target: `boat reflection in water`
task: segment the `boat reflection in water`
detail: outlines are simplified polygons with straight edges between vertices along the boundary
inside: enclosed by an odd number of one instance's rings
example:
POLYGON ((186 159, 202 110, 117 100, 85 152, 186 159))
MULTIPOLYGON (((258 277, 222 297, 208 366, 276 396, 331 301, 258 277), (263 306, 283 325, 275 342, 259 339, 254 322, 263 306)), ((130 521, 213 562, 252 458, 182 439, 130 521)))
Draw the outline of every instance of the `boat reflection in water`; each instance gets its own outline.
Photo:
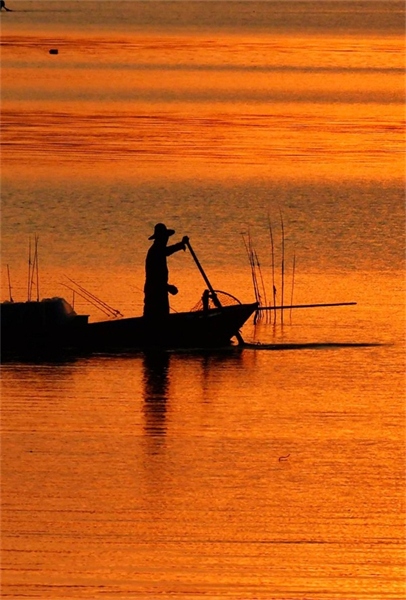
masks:
POLYGON ((166 432, 166 419, 169 385, 170 353, 163 351, 156 352, 146 352, 143 357, 143 364, 144 372, 143 376, 144 392, 144 397, 145 433, 150 436, 163 436, 166 432))

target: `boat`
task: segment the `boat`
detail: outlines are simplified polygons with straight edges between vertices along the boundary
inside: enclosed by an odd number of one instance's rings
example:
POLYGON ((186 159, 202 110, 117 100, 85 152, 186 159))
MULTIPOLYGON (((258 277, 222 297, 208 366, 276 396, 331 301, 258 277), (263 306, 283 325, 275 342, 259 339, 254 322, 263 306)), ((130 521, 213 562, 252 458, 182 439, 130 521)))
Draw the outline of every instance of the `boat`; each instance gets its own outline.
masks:
MULTIPOLYGON (((1 303, 0 313, 1 327, 1 356, 48 354, 63 350, 75 353, 122 352, 150 349, 193 349, 217 348, 230 346, 234 337, 240 346, 247 347, 239 331, 251 315, 259 311, 314 307, 350 305, 355 302, 283 306, 262 306, 257 302, 243 304, 234 295, 214 290, 187 237, 185 242, 204 280, 207 287, 197 305, 189 312, 172 312, 159 321, 142 316, 136 317, 125 317, 77 283, 68 278, 76 286, 78 294, 113 317, 103 321, 89 322, 89 315, 78 315, 70 304, 62 297, 32 301, 30 292, 28 302, 13 302, 11 295, 11 286, 9 278, 10 301, 1 303)), ((38 237, 35 241, 34 264, 38 270, 37 251, 38 237)))
POLYGON ((88 315, 78 315, 73 308, 64 298, 55 297, 41 300, 21 302, 7 301, 1 303, 0 308, 1 332, 1 350, 2 358, 10 354, 33 354, 53 351, 77 346, 78 341, 84 336, 88 322, 88 315))
POLYGON ((2 356, 25 354, 33 355, 61 351, 79 352, 132 351, 150 348, 180 349, 189 348, 215 348, 231 345, 233 336, 239 338, 239 330, 258 307, 257 303, 210 307, 205 306, 189 312, 172 313, 161 323, 152 322, 142 317, 117 318, 93 322, 88 322, 88 315, 78 315, 70 304, 63 298, 58 297, 39 301, 15 302, 1 302, 1 348, 2 356))
POLYGON ((249 318, 258 308, 257 302, 248 304, 236 304, 193 311, 172 313, 162 322, 158 324, 147 320, 143 317, 126 318, 88 323, 84 344, 87 349, 100 351, 113 350, 130 350, 148 348, 216 348, 231 345, 233 337, 239 338, 239 330, 249 318))

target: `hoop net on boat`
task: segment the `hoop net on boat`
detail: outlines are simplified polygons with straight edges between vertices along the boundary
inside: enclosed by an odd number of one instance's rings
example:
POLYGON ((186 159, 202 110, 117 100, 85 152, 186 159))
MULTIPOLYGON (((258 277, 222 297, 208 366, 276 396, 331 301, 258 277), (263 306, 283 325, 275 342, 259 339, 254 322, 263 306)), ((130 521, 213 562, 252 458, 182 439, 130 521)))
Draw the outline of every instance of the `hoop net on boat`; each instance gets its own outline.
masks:
MULTIPOLYGON (((214 290, 214 291, 221 306, 230 306, 232 305, 241 304, 240 300, 234 296, 226 292, 218 290, 214 290)), ((204 309, 204 305, 203 296, 195 306, 191 308, 191 312, 201 311, 204 309)), ((210 293, 208 296, 208 306, 205 308, 218 308, 218 302, 216 305, 210 293)))

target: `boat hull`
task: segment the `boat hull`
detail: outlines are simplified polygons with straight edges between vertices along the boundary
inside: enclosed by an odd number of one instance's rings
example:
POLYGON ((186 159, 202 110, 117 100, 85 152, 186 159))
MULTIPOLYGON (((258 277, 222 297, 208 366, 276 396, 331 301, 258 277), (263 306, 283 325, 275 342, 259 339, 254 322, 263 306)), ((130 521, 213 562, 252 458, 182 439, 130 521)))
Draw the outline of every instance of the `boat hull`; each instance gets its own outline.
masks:
POLYGON ((201 311, 171 314, 165 321, 159 323, 148 321, 143 317, 127 318, 116 320, 91 323, 87 327, 84 345, 91 350, 126 350, 156 347, 169 348, 193 348, 222 347, 230 344, 232 339, 257 308, 257 303, 251 304, 242 304, 201 311))
POLYGON ((216 348, 230 345, 232 338, 238 335, 239 330, 258 307, 257 303, 235 305, 198 311, 170 314, 164 321, 156 322, 140 317, 125 318, 89 323, 86 316, 60 311, 60 300, 46 305, 42 303, 2 304, 1 325, 2 334, 1 345, 2 359, 10 355, 37 355, 50 354, 60 351, 68 351, 73 353, 130 351, 151 348, 216 348), (57 308, 57 316, 53 315, 57 308))

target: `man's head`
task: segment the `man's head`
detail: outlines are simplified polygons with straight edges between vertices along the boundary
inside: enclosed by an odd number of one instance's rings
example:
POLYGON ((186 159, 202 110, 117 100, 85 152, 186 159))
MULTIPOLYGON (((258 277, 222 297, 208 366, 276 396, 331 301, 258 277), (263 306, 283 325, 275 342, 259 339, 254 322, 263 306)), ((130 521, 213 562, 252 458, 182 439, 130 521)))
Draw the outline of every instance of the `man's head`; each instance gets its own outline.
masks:
POLYGON ((167 229, 166 225, 162 223, 159 223, 155 225, 154 230, 154 234, 147 239, 152 240, 161 240, 166 239, 166 240, 175 233, 175 231, 171 229, 167 229))

